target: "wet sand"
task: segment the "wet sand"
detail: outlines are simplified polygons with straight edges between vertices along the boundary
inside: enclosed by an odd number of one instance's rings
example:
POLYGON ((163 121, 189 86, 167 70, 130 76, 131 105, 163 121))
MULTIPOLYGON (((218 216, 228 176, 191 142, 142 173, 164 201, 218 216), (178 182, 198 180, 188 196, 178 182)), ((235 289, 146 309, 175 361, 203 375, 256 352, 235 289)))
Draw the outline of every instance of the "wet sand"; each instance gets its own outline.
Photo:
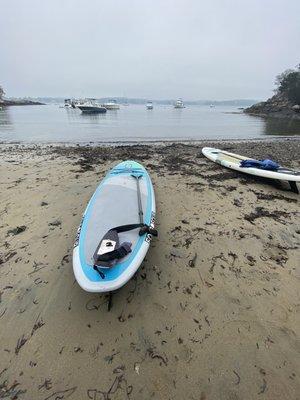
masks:
POLYGON ((212 145, 254 157, 271 157, 288 167, 300 168, 300 140, 264 141, 153 145, 110 148, 0 145, 0 178, 1 198, 0 247, 0 399, 90 399, 94 400, 153 399, 217 400, 222 399, 299 399, 300 388, 299 259, 299 195, 271 183, 225 169, 204 158, 201 153, 201 146, 212 145), (156 195, 158 239, 154 239, 145 261, 133 279, 115 294, 111 311, 107 312, 107 296, 86 293, 75 283, 72 268, 72 249, 77 227, 89 198, 109 168, 123 159, 134 159, 143 163, 151 175, 156 195))

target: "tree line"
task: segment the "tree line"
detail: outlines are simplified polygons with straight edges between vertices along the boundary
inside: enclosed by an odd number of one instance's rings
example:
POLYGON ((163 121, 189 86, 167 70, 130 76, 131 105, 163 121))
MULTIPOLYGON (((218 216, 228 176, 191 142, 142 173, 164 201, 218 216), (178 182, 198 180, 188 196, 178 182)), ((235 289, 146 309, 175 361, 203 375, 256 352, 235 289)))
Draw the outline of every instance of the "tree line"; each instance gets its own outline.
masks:
POLYGON ((276 93, 284 95, 288 100, 295 104, 300 104, 300 64, 294 69, 289 69, 278 75, 276 79, 275 83, 277 87, 276 89, 276 93))
POLYGON ((0 84, 0 101, 2 99, 5 94, 4 90, 0 84))

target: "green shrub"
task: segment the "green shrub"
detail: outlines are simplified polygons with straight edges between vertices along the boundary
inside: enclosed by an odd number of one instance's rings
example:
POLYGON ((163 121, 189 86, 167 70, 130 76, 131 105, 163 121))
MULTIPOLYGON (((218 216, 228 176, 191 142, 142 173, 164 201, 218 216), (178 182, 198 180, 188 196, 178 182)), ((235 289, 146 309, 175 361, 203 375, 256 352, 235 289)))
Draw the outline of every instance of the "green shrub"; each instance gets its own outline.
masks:
POLYGON ((300 104, 300 63, 295 70, 290 69, 277 76, 276 81, 277 88, 277 92, 286 96, 292 103, 296 104, 300 104))
POLYGON ((0 85, 0 101, 2 99, 5 93, 2 87, 0 85))

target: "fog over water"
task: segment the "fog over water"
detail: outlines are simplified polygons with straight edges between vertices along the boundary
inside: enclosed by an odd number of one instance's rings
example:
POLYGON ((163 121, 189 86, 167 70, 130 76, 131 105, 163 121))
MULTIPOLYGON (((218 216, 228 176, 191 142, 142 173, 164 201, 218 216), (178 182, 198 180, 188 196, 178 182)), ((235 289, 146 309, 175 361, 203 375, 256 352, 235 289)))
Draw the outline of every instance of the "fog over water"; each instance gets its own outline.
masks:
POLYGON ((108 1, 98 0, 53 0, 49 1, 31 0, 0 0, 0 83, 5 89, 8 96, 51 96, 82 97, 121 96, 163 99, 182 97, 186 99, 228 99, 239 98, 264 99, 272 95, 275 76, 281 71, 295 66, 299 61, 300 37, 300 2, 296 0, 254 0, 250 2, 227 0, 213 0, 208 2, 169 0, 160 1, 132 0, 128 2, 121 0, 108 1))

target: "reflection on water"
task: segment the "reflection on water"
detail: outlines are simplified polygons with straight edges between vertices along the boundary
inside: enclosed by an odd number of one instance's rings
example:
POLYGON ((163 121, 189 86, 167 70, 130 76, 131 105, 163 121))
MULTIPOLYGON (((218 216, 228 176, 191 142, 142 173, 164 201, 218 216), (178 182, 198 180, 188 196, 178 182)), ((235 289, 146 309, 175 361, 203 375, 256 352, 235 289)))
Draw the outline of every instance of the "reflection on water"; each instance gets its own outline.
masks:
POLYGON ((105 119, 106 117, 106 113, 98 113, 100 114, 92 113, 86 113, 78 112, 78 110, 74 109, 68 109, 67 107, 66 111, 68 120, 72 122, 75 121, 81 122, 85 121, 89 123, 96 124, 101 120, 105 119))
POLYGON ((0 108, 0 122, 1 128, 9 128, 12 124, 11 119, 9 113, 9 109, 5 107, 4 106, 1 110, 0 108))
POLYGON ((300 133, 300 120, 291 120, 275 118, 267 118, 265 119, 264 120, 264 127, 263 125, 264 132, 262 132, 266 135, 279 135, 284 136, 295 135, 299 135, 300 133))
POLYGON ((0 110, 0 141, 49 142, 113 142, 175 140, 219 139, 240 139, 257 138, 266 135, 300 135, 300 121, 289 121, 278 119, 265 119, 237 112, 237 107, 219 106, 212 108, 208 106, 189 106, 184 109, 175 109, 171 106, 154 104, 154 110, 147 110, 144 105, 131 105, 127 107, 122 107, 118 110, 109 110, 104 114, 82 114, 79 109, 60 108, 54 105, 17 107, 10 107, 6 109, 0 110))

